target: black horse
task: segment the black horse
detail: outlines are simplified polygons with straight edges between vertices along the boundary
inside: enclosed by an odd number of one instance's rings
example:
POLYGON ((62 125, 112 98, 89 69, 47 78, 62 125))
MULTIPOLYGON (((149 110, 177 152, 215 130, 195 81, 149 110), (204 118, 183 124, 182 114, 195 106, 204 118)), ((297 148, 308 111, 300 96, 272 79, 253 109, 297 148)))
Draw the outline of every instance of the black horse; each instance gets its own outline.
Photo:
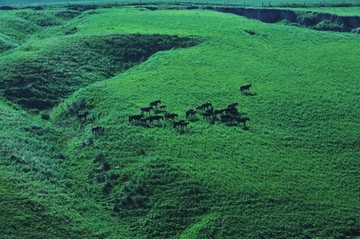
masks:
POLYGON ((235 109, 238 104, 239 103, 231 103, 233 104, 229 104, 227 108, 228 109, 235 109))
POLYGON ((145 112, 150 114, 151 110, 153 110, 153 107, 151 106, 147 107, 142 107, 140 108, 141 112, 141 113, 145 113, 145 112))
POLYGON ((95 125, 97 126, 93 126, 92 129, 91 128, 93 134, 99 134, 103 133, 105 129, 104 128, 103 126, 95 125))
POLYGON ((166 113, 164 117, 165 119, 166 120, 178 118, 178 114, 171 113, 167 113, 167 115, 166 113))
POLYGON ((240 92, 243 93, 250 93, 250 89, 252 86, 252 84, 246 84, 248 85, 244 85, 240 86, 240 92))
POLYGON ((182 120, 183 121, 174 122, 173 124, 173 128, 178 128, 178 127, 182 128, 187 127, 188 124, 189 126, 189 122, 186 122, 182 120))
POLYGON ((205 119, 210 119, 213 115, 214 117, 214 111, 211 109, 210 109, 206 111, 202 114, 204 118, 205 119))
POLYGON ((157 107, 160 103, 161 105, 161 100, 155 100, 157 101, 150 102, 150 106, 155 107, 157 107))
POLYGON ((221 115, 227 111, 227 109, 221 109, 217 110, 214 110, 214 115, 221 115))
POLYGON ((246 122, 251 120, 249 119, 251 118, 245 117, 243 118, 239 118, 236 120, 239 124, 242 123, 243 123, 244 127, 246 126, 246 122))
POLYGON ((151 122, 155 121, 155 120, 159 122, 160 120, 164 120, 164 117, 163 116, 155 115, 156 116, 151 116, 146 119, 149 120, 151 122))
POLYGON ((198 111, 192 110, 194 109, 190 109, 186 111, 186 118, 189 118, 187 119, 192 118, 193 118, 197 112, 198 111))
POLYGON ((221 122, 226 123, 233 122, 235 119, 233 116, 229 115, 221 115, 221 122))
POLYGON ((88 110, 87 112, 86 110, 85 112, 77 114, 78 121, 79 120, 86 120, 86 119, 89 114, 88 110))
POLYGON ((239 113, 237 109, 235 108, 228 108, 227 110, 226 108, 226 113, 232 116, 239 116, 239 113))
POLYGON ((196 109, 201 110, 213 109, 211 108, 213 107, 211 103, 208 102, 203 104, 202 105, 197 107, 196 109))
POLYGON ((141 118, 145 115, 141 114, 139 115, 133 115, 129 116, 129 122, 135 121, 139 121, 141 119, 143 119, 141 118))

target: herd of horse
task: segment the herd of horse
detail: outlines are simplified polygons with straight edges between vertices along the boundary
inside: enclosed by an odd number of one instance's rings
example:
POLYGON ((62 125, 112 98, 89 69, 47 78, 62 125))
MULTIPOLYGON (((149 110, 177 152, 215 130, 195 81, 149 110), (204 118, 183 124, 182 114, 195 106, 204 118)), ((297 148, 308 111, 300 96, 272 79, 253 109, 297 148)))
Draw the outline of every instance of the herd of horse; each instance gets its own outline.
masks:
MULTIPOLYGON (((167 106, 162 104, 162 100, 156 100, 149 103, 149 105, 144 107, 140 107, 140 114, 135 115, 131 115, 128 117, 128 121, 133 124, 142 125, 140 126, 150 127, 152 123, 156 122, 165 121, 170 122, 173 128, 183 130, 192 122, 197 121, 197 115, 202 116, 204 120, 210 121, 213 124, 220 119, 220 122, 229 125, 238 125, 243 124, 244 127, 246 127, 246 122, 251 120, 249 117, 241 117, 241 115, 237 108, 238 103, 233 103, 229 104, 226 108, 216 109, 213 107, 212 103, 208 102, 196 107, 195 109, 190 109, 185 112, 185 118, 189 121, 183 120, 179 120, 179 115, 175 113, 171 113, 166 110, 167 106)), ((93 126, 91 130, 93 134, 100 134, 104 132, 104 126, 97 125, 93 126)), ((240 92, 244 94, 250 93, 251 84, 250 84, 240 86, 240 92)), ((88 116, 89 112, 87 111, 77 115, 79 120, 84 120, 88 116)))
POLYGON ((190 109, 185 112, 185 118, 189 121, 182 120, 178 120, 179 115, 174 113, 170 113, 165 110, 159 110, 159 104, 161 104, 161 100, 157 100, 150 103, 150 106, 142 107, 140 109, 141 113, 137 115, 129 115, 128 122, 140 125, 149 127, 151 123, 155 122, 160 122, 160 120, 167 121, 171 123, 173 128, 182 128, 187 127, 190 123, 197 120, 197 115, 201 115, 204 119, 214 123, 216 120, 220 119, 220 122, 228 125, 232 124, 243 124, 244 127, 246 127, 246 122, 251 119, 247 117, 240 117, 240 113, 237 108, 238 103, 233 103, 229 104, 226 108, 219 109, 215 109, 212 104, 213 103, 208 102, 196 107, 196 110, 190 109))

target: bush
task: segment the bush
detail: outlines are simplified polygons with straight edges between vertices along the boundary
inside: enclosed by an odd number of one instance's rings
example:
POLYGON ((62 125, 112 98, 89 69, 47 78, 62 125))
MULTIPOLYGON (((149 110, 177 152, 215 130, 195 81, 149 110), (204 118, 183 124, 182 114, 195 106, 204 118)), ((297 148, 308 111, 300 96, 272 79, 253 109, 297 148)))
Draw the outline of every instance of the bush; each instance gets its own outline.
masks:
POLYGON ((80 110, 84 109, 86 106, 85 100, 82 98, 77 98, 79 99, 75 99, 74 101, 67 104, 67 110, 70 115, 76 115, 79 111, 80 110))

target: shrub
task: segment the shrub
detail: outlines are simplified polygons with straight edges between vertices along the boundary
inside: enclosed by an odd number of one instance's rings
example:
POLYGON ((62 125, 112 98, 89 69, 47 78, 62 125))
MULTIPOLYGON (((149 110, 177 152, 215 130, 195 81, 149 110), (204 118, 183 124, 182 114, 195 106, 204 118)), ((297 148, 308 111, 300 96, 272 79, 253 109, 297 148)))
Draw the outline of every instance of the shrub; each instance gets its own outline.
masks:
POLYGON ((76 115, 79 111, 80 110, 84 109, 86 106, 85 100, 82 98, 77 98, 79 99, 75 99, 74 101, 67 104, 67 110, 70 115, 76 115))

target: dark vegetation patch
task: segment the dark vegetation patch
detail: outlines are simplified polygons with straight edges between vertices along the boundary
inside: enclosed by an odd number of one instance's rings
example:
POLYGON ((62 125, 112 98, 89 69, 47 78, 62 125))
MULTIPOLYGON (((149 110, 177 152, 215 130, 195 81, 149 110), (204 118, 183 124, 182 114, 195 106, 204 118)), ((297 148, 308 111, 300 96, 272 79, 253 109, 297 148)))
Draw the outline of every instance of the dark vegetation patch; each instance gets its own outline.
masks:
POLYGON ((168 50, 174 48, 190 47, 199 44, 200 40, 188 37, 184 37, 160 35, 109 35, 105 36, 78 37, 64 40, 64 45, 59 49, 55 46, 50 51, 35 55, 31 54, 22 55, 16 59, 12 59, 1 64, 0 69, 2 73, 0 77, 1 87, 4 91, 3 96, 8 99, 28 109, 47 109, 52 107, 59 103, 59 101, 78 89, 91 83, 109 78, 145 60, 158 51, 168 50))
POLYGON ((71 10, 63 10, 65 11, 60 11, 55 13, 54 16, 57 17, 61 18, 65 20, 69 20, 74 18, 80 15, 81 13, 82 12, 71 10))
POLYGON ((248 34, 254 36, 252 35, 256 35, 256 32, 251 30, 244 30, 244 32, 248 34))
POLYGON ((38 11, 28 10, 26 11, 19 11, 16 15, 19 17, 35 24, 42 27, 46 27, 60 25, 64 23, 64 21, 72 19, 80 15, 82 13, 78 11, 69 10, 55 11, 38 11))
POLYGON ((98 6, 94 4, 92 5, 84 5, 80 4, 82 5, 71 5, 67 7, 67 9, 72 10, 79 11, 84 12, 82 11, 94 10, 98 8, 98 6))
POLYGON ((17 8, 9 6, 0 6, 0 10, 17 10, 17 8))

